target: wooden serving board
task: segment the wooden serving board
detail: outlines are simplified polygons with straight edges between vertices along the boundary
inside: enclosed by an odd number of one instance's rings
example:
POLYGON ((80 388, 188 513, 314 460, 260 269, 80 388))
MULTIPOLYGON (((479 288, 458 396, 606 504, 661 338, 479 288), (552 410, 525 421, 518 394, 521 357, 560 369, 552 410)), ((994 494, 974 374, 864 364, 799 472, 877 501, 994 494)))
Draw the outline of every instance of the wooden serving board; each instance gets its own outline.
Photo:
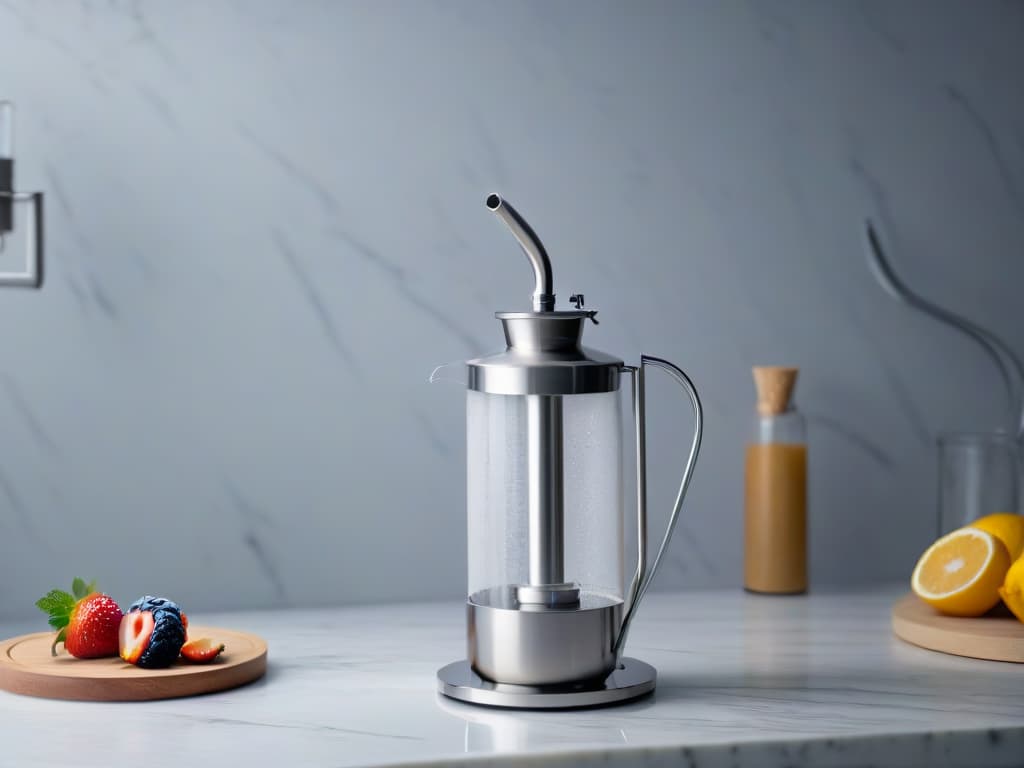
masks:
POLYGON ((180 661, 165 669, 146 670, 130 665, 117 658, 83 660, 72 657, 58 646, 58 657, 51 656, 52 632, 29 634, 0 642, 0 689, 22 694, 50 698, 95 701, 135 701, 171 698, 209 693, 236 687, 260 678, 266 671, 267 647, 265 641, 255 635, 218 628, 189 626, 190 637, 209 637, 225 644, 225 651, 211 664, 196 664, 180 661))
POLYGON ((895 635, 905 641, 924 648, 950 654, 988 660, 1024 663, 1024 623, 1019 621, 1001 604, 984 616, 976 618, 950 617, 939 613, 912 593, 908 593, 894 604, 892 611, 892 628, 895 635))

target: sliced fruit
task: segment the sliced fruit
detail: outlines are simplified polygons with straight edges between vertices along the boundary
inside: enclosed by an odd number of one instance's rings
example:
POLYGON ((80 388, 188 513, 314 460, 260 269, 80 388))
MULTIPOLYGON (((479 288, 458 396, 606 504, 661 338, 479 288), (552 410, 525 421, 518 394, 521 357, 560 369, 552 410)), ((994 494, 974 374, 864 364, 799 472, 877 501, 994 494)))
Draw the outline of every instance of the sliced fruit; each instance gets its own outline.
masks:
MULTIPOLYGON (((173 628, 177 624, 181 624, 182 644, 187 638, 188 619, 177 603, 167 598, 148 595, 144 595, 129 606, 128 612, 143 611, 153 612, 156 624, 161 625, 161 617, 163 613, 171 614, 177 622, 169 622, 169 626, 173 628)), ((172 662, 174 658, 164 663, 164 654, 170 654, 173 643, 167 646, 165 650, 162 646, 159 653, 154 652, 154 658, 147 657, 142 659, 142 666, 166 666, 172 662), (160 659, 154 664, 155 659, 160 659)), ((174 657, 176 658, 178 651, 174 650, 174 657)))
POLYGON ((1017 560, 1024 551, 1024 515, 1009 513, 995 513, 983 517, 971 523, 970 527, 986 531, 1000 539, 1006 547, 1012 562, 1017 560))
POLYGON ((137 611, 126 613, 121 620, 119 631, 119 655, 125 661, 132 664, 137 664, 142 655, 148 648, 151 641, 155 624, 153 612, 147 611, 137 611))
POLYGON ((224 651, 225 647, 224 643, 217 643, 209 638, 204 637, 188 641, 181 649, 181 656, 188 661, 195 663, 208 663, 212 661, 216 658, 224 651))
POLYGON ((1018 558, 1010 567, 1005 577, 1003 585, 999 590, 999 594, 1003 601, 1020 622, 1024 622, 1024 558, 1018 558))
POLYGON ((79 578, 74 578, 71 594, 60 590, 52 590, 35 604, 48 614, 49 625, 58 631, 51 648, 52 655, 57 656, 56 646, 62 643, 69 654, 77 658, 98 658, 118 655, 118 630, 122 616, 121 607, 109 596, 95 591, 95 583, 87 583, 79 578))
POLYGON ((999 591, 1010 565, 1010 559, 1005 545, 993 535, 979 529, 968 527, 954 531, 938 540, 928 548, 918 561, 912 576, 912 590, 923 600, 945 614, 957 616, 981 616, 999 601, 999 591))
POLYGON ((178 656, 185 639, 185 631, 179 615, 176 611, 163 609, 154 611, 131 611, 123 616, 120 631, 120 655, 123 660, 144 668, 159 668, 169 666, 178 656))

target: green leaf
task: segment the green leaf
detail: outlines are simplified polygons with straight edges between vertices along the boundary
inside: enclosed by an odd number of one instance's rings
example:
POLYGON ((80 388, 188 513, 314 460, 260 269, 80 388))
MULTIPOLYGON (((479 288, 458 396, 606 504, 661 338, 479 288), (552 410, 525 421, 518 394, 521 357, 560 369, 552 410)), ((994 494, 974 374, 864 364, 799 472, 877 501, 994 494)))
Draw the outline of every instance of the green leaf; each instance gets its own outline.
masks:
POLYGON ((71 614, 76 604, 76 600, 73 596, 61 590, 52 590, 37 601, 35 605, 48 614, 48 623, 53 629, 61 630, 69 624, 71 614))
POLYGON ((89 592, 87 591, 88 587, 83 579, 79 577, 75 577, 73 581, 72 592, 75 598, 80 599, 84 598, 89 592))
POLYGON ((69 615, 76 602, 75 598, 70 594, 61 590, 51 590, 51 591, 37 601, 36 605, 39 609, 52 616, 57 615, 69 615))

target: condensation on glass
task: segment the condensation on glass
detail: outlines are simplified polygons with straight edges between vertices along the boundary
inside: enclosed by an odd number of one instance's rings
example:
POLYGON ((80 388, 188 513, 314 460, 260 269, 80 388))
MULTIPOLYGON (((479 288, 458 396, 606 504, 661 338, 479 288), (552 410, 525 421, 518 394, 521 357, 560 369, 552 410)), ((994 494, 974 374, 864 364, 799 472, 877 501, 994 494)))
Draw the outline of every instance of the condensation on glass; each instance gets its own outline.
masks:
MULTIPOLYGON (((505 395, 467 391, 467 463, 468 583, 470 599, 483 603, 483 593, 504 586, 530 584, 528 502, 529 498, 527 396, 505 395)), ((622 412, 619 392, 609 392, 563 396, 564 581, 578 585, 584 595, 592 593, 622 602, 625 588, 623 540, 624 514, 621 423, 622 412)))

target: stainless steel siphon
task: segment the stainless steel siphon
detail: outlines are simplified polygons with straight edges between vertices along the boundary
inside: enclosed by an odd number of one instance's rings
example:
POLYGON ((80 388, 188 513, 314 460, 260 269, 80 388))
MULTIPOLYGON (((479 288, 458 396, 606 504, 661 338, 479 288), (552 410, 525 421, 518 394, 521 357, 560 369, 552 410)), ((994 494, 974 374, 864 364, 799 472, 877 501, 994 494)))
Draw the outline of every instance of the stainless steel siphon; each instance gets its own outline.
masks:
POLYGON ((531 312, 496 312, 505 334, 506 349, 467 362, 467 473, 468 541, 467 658, 438 671, 438 689, 447 696, 486 705, 540 708, 587 706, 627 700, 652 691, 657 675, 652 666, 623 655, 629 629, 671 537, 694 468, 701 441, 703 415, 697 392, 685 372, 664 359, 642 355, 639 367, 581 345, 584 326, 598 314, 585 308, 583 295, 572 295, 574 309, 557 311, 551 262, 538 237, 513 207, 496 195, 489 195, 486 206, 507 224, 529 259, 535 278, 531 312), (645 378, 651 366, 667 371, 686 393, 695 415, 694 435, 669 523, 654 561, 648 567, 646 489, 645 378), (635 431, 637 487, 636 512, 637 538, 636 564, 627 582, 626 569, 620 384, 624 375, 629 378, 635 431))

